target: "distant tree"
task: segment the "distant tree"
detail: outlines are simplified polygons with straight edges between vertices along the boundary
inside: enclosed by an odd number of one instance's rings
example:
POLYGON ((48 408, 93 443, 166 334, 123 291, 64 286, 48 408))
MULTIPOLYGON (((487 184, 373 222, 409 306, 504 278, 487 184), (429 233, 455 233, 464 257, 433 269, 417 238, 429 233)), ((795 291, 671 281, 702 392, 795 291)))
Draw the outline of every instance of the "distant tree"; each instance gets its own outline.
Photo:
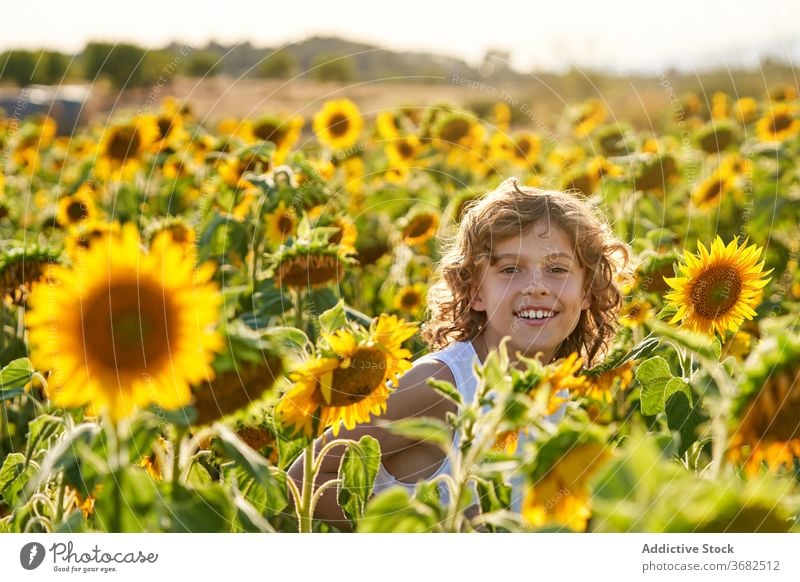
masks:
POLYGON ((132 44, 115 44, 94 42, 87 45, 82 53, 85 77, 91 81, 103 76, 109 79, 115 88, 122 88, 147 84, 145 70, 143 65, 147 51, 143 48, 132 44))
POLYGON ((193 77, 208 77, 218 75, 220 70, 221 57, 214 52, 205 50, 195 50, 187 58, 185 64, 181 70, 184 74, 193 77))
POLYGON ((23 87, 35 82, 34 76, 37 60, 36 56, 32 51, 16 50, 4 52, 0 57, 0 80, 9 80, 14 82, 18 86, 23 87))
POLYGON ((37 56, 38 63, 34 75, 34 81, 41 84, 52 85, 61 84, 67 77, 71 59, 68 55, 59 52, 51 51, 41 51, 37 56))
POLYGON ((357 76, 356 72, 356 68, 352 58, 329 54, 323 54, 316 57, 312 63, 311 76, 319 81, 333 81, 346 82, 354 80, 357 76))
POLYGON ((296 74, 298 64, 297 59, 293 53, 286 49, 281 49, 270 54, 262 60, 258 67, 257 71, 258 77, 269 78, 288 78, 296 74))

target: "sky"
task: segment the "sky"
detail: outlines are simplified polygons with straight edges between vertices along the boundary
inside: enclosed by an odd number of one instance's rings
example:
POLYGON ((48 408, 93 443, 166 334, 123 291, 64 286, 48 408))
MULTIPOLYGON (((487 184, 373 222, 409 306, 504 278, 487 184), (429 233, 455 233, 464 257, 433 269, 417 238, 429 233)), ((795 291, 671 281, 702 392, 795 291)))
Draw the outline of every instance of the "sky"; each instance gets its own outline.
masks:
POLYGON ((649 71, 674 65, 686 69, 715 65, 754 65, 763 53, 797 59, 800 55, 800 3, 795 0, 759 0, 748 3, 711 0, 605 0, 589 2, 582 0, 513 0, 469 1, 403 0, 397 3, 348 0, 323 1, 297 0, 196 0, 192 1, 144 0, 128 3, 88 0, 38 0, 15 3, 12 19, 5 21, 0 38, 0 50, 15 48, 45 48, 76 53, 90 40, 125 41, 156 48, 173 41, 199 46, 212 39, 225 44, 248 41, 258 46, 274 47, 316 35, 337 36, 401 51, 429 51, 462 58, 477 65, 488 49, 505 50, 511 54, 511 65, 520 70, 556 70, 571 66, 602 68, 619 72, 649 71))

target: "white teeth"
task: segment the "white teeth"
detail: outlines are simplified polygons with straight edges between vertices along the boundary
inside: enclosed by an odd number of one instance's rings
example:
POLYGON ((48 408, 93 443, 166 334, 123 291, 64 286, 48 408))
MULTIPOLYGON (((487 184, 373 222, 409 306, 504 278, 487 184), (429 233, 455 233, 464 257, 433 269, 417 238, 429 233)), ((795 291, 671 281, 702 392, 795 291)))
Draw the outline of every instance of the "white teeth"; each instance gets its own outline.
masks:
POLYGON ((541 319, 548 318, 554 315, 553 311, 545 310, 524 310, 517 313, 517 316, 521 318, 534 319, 541 319))

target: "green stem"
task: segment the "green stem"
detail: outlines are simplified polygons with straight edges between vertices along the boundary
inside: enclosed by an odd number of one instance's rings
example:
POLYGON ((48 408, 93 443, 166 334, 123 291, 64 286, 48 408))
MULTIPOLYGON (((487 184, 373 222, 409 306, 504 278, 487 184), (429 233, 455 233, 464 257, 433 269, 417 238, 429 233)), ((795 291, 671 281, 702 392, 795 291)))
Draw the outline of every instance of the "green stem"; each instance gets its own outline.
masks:
POLYGON ((186 430, 184 427, 178 427, 175 442, 173 449, 172 470, 172 494, 174 500, 175 492, 180 480, 180 456, 182 443, 186 430))
POLYGON ((304 454, 304 462, 303 489, 300 503, 299 518, 299 529, 300 533, 311 533, 312 529, 312 502, 314 482, 314 442, 312 441, 306 448, 304 454))
POLYGON ((65 478, 63 472, 60 479, 58 495, 56 504, 56 508, 55 525, 58 526, 62 520, 63 514, 63 510, 65 491, 66 487, 65 478))
POLYGON ((122 497, 123 477, 122 448, 120 436, 117 430, 117 425, 111 421, 111 427, 109 432, 114 442, 115 458, 112 469, 115 474, 114 500, 115 504, 111 533, 122 533, 122 505, 123 501, 122 497))

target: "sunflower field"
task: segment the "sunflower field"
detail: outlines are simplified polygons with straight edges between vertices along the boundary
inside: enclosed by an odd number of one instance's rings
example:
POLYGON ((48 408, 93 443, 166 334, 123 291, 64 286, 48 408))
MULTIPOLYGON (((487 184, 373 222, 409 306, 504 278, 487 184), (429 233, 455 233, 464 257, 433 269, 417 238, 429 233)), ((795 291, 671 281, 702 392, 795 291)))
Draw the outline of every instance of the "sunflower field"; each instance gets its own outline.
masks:
POLYGON ((188 104, 168 97, 157 112, 120 113, 104 126, 83 128, 69 138, 59 137, 53 119, 0 117, 0 232, 0 321, 0 532, 304 532, 337 530, 313 513, 323 492, 334 493, 351 529, 358 532, 565 531, 590 532, 784 532, 800 530, 800 169, 800 100, 792 87, 777 87, 765 96, 737 98, 718 92, 707 104, 691 93, 646 133, 616 118, 599 99, 568 105, 552 132, 514 121, 508 104, 500 101, 480 114, 445 103, 365 114, 348 98, 328 101, 309 119, 289 114, 201 123, 188 104), (613 348, 600 364, 587 369, 575 355, 547 365, 530 359, 524 371, 510 366, 504 344, 483 363, 476 400, 467 403, 448 383, 431 381, 432 387, 459 405, 447 424, 422 418, 393 423, 390 430, 439 447, 450 456, 453 473, 418 483, 413 494, 398 486, 372 495, 381 452, 375 438, 335 439, 338 431, 380 418, 395 380, 425 351, 417 332, 425 318, 426 296, 445 239, 453 233, 465 207, 511 175, 532 186, 570 191, 604 210, 616 236, 632 245, 633 275, 619 283, 626 298, 613 348), (325 455, 340 449, 338 478, 321 485, 313 480, 325 455), (562 390, 569 390, 565 419, 554 425, 542 421, 558 402, 562 390), (526 494, 517 507, 511 500, 512 483, 522 483, 526 494), (288 468, 300 458, 306 478, 290 479, 288 468), (316 451, 312 443, 329 428, 332 434, 316 451))

